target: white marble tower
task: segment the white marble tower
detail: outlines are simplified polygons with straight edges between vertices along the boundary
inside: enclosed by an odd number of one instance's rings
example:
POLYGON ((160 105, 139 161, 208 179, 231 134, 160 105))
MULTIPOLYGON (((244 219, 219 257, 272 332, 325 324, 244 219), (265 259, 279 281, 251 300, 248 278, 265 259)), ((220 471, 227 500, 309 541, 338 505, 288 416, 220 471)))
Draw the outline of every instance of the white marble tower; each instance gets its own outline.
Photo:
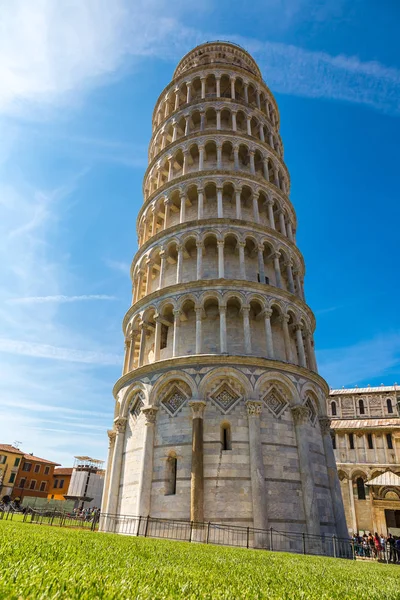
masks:
POLYGON ((137 219, 139 248, 132 262, 133 299, 123 322, 126 349, 123 374, 114 387, 115 417, 111 432, 103 512, 208 521, 316 534, 326 533, 348 535, 326 411, 327 384, 317 373, 313 342, 314 316, 305 301, 303 289, 304 261, 295 241, 296 217, 290 198, 290 177, 284 162, 277 105, 253 58, 241 46, 217 41, 196 47, 179 62, 172 80, 159 97, 154 108, 148 167, 143 182, 144 202, 137 219))

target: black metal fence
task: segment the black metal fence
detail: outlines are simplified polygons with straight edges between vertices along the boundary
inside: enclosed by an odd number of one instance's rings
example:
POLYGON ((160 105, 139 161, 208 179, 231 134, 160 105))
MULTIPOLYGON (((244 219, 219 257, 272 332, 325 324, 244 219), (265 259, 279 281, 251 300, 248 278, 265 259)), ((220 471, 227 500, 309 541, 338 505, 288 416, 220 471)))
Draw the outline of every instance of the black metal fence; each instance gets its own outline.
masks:
MULTIPOLYGON (((356 549, 352 539, 341 539, 333 535, 315 536, 303 533, 280 531, 273 528, 265 530, 235 525, 157 518, 103 513, 85 514, 78 514, 46 509, 38 510, 30 508, 18 518, 26 523, 43 524, 54 526, 76 528, 135 536, 157 538, 218 545, 306 554, 327 556, 352 559, 356 557, 356 549)), ((13 518, 13 514, 0 513, 0 519, 13 518)))

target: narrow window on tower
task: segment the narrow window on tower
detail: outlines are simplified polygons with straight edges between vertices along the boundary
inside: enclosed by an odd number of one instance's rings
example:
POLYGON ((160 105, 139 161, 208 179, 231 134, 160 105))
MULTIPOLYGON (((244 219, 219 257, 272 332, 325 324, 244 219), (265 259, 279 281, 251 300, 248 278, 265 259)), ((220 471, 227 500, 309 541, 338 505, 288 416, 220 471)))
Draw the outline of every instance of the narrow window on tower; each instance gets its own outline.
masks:
POLYGON ((392 436, 389 432, 388 434, 386 434, 387 445, 388 449, 393 449, 393 445, 392 436))
POLYGON ((354 435, 355 434, 351 433, 349 435, 349 443, 350 449, 354 449, 354 435))
POLYGON ((366 498, 366 494, 364 481, 362 477, 358 477, 356 481, 357 486, 358 498, 360 500, 365 500, 366 498))
POLYGON ((393 409, 392 402, 390 398, 388 398, 387 401, 387 412, 389 413, 393 413, 393 409))
POLYGON ((336 449, 336 436, 334 432, 331 433, 332 446, 335 451, 336 449))
POLYGON ((369 449, 373 449, 374 445, 373 447, 373 439, 372 434, 368 433, 370 434, 367 434, 368 446, 369 449))
POLYGON ((359 411, 360 415, 366 414, 365 413, 365 409, 364 402, 361 398, 359 401, 359 411))
POLYGON ((229 423, 223 423, 221 426, 221 437, 222 451, 227 451, 232 449, 231 434, 231 428, 229 423))
POLYGON ((175 495, 176 493, 177 464, 177 460, 176 456, 172 455, 167 458, 166 464, 166 480, 165 495, 175 495))
POLYGON ((333 401, 331 403, 331 412, 332 416, 336 416, 337 414, 337 408, 336 403, 337 402, 333 401))

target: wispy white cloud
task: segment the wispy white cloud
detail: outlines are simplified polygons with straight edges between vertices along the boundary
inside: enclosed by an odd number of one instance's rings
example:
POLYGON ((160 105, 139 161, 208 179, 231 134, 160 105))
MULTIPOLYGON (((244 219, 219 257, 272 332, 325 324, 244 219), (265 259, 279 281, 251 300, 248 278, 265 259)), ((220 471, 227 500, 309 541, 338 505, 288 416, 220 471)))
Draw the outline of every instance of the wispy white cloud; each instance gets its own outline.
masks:
POLYGON ((365 340, 349 346, 317 351, 319 371, 332 387, 336 388, 361 382, 380 376, 387 379, 391 376, 395 376, 395 371, 400 368, 400 333, 392 333, 369 340, 365 340))
POLYGON ((116 300, 115 296, 103 294, 94 294, 90 295, 83 295, 69 296, 65 295, 43 296, 35 296, 15 298, 9 299, 7 303, 14 304, 28 304, 55 303, 69 303, 85 301, 111 301, 116 300))
POLYGON ((8 339, 0 338, 0 352, 19 355, 28 356, 36 358, 45 358, 64 361, 84 363, 98 365, 118 365, 122 364, 122 356, 114 354, 110 354, 93 351, 86 351, 69 348, 59 347, 46 344, 8 339))
POLYGON ((105 259, 105 264, 110 268, 116 271, 123 273, 124 275, 128 275, 130 271, 130 265, 126 262, 108 259, 105 259))

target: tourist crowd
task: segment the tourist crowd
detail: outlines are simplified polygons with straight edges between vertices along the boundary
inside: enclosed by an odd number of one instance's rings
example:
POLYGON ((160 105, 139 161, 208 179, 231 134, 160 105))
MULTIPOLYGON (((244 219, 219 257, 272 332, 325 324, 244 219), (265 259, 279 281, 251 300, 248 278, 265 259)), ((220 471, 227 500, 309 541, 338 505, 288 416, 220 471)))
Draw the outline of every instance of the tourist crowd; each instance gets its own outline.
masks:
POLYGON ((353 537, 355 553, 357 556, 365 558, 373 558, 383 560, 387 560, 394 563, 400 563, 400 538, 389 533, 388 538, 375 532, 374 535, 370 533, 361 535, 357 533, 353 537))
POLYGON ((74 508, 73 513, 74 517, 81 519, 85 521, 91 521, 96 518, 96 520, 100 512, 100 508, 94 507, 87 507, 85 508, 74 508))

